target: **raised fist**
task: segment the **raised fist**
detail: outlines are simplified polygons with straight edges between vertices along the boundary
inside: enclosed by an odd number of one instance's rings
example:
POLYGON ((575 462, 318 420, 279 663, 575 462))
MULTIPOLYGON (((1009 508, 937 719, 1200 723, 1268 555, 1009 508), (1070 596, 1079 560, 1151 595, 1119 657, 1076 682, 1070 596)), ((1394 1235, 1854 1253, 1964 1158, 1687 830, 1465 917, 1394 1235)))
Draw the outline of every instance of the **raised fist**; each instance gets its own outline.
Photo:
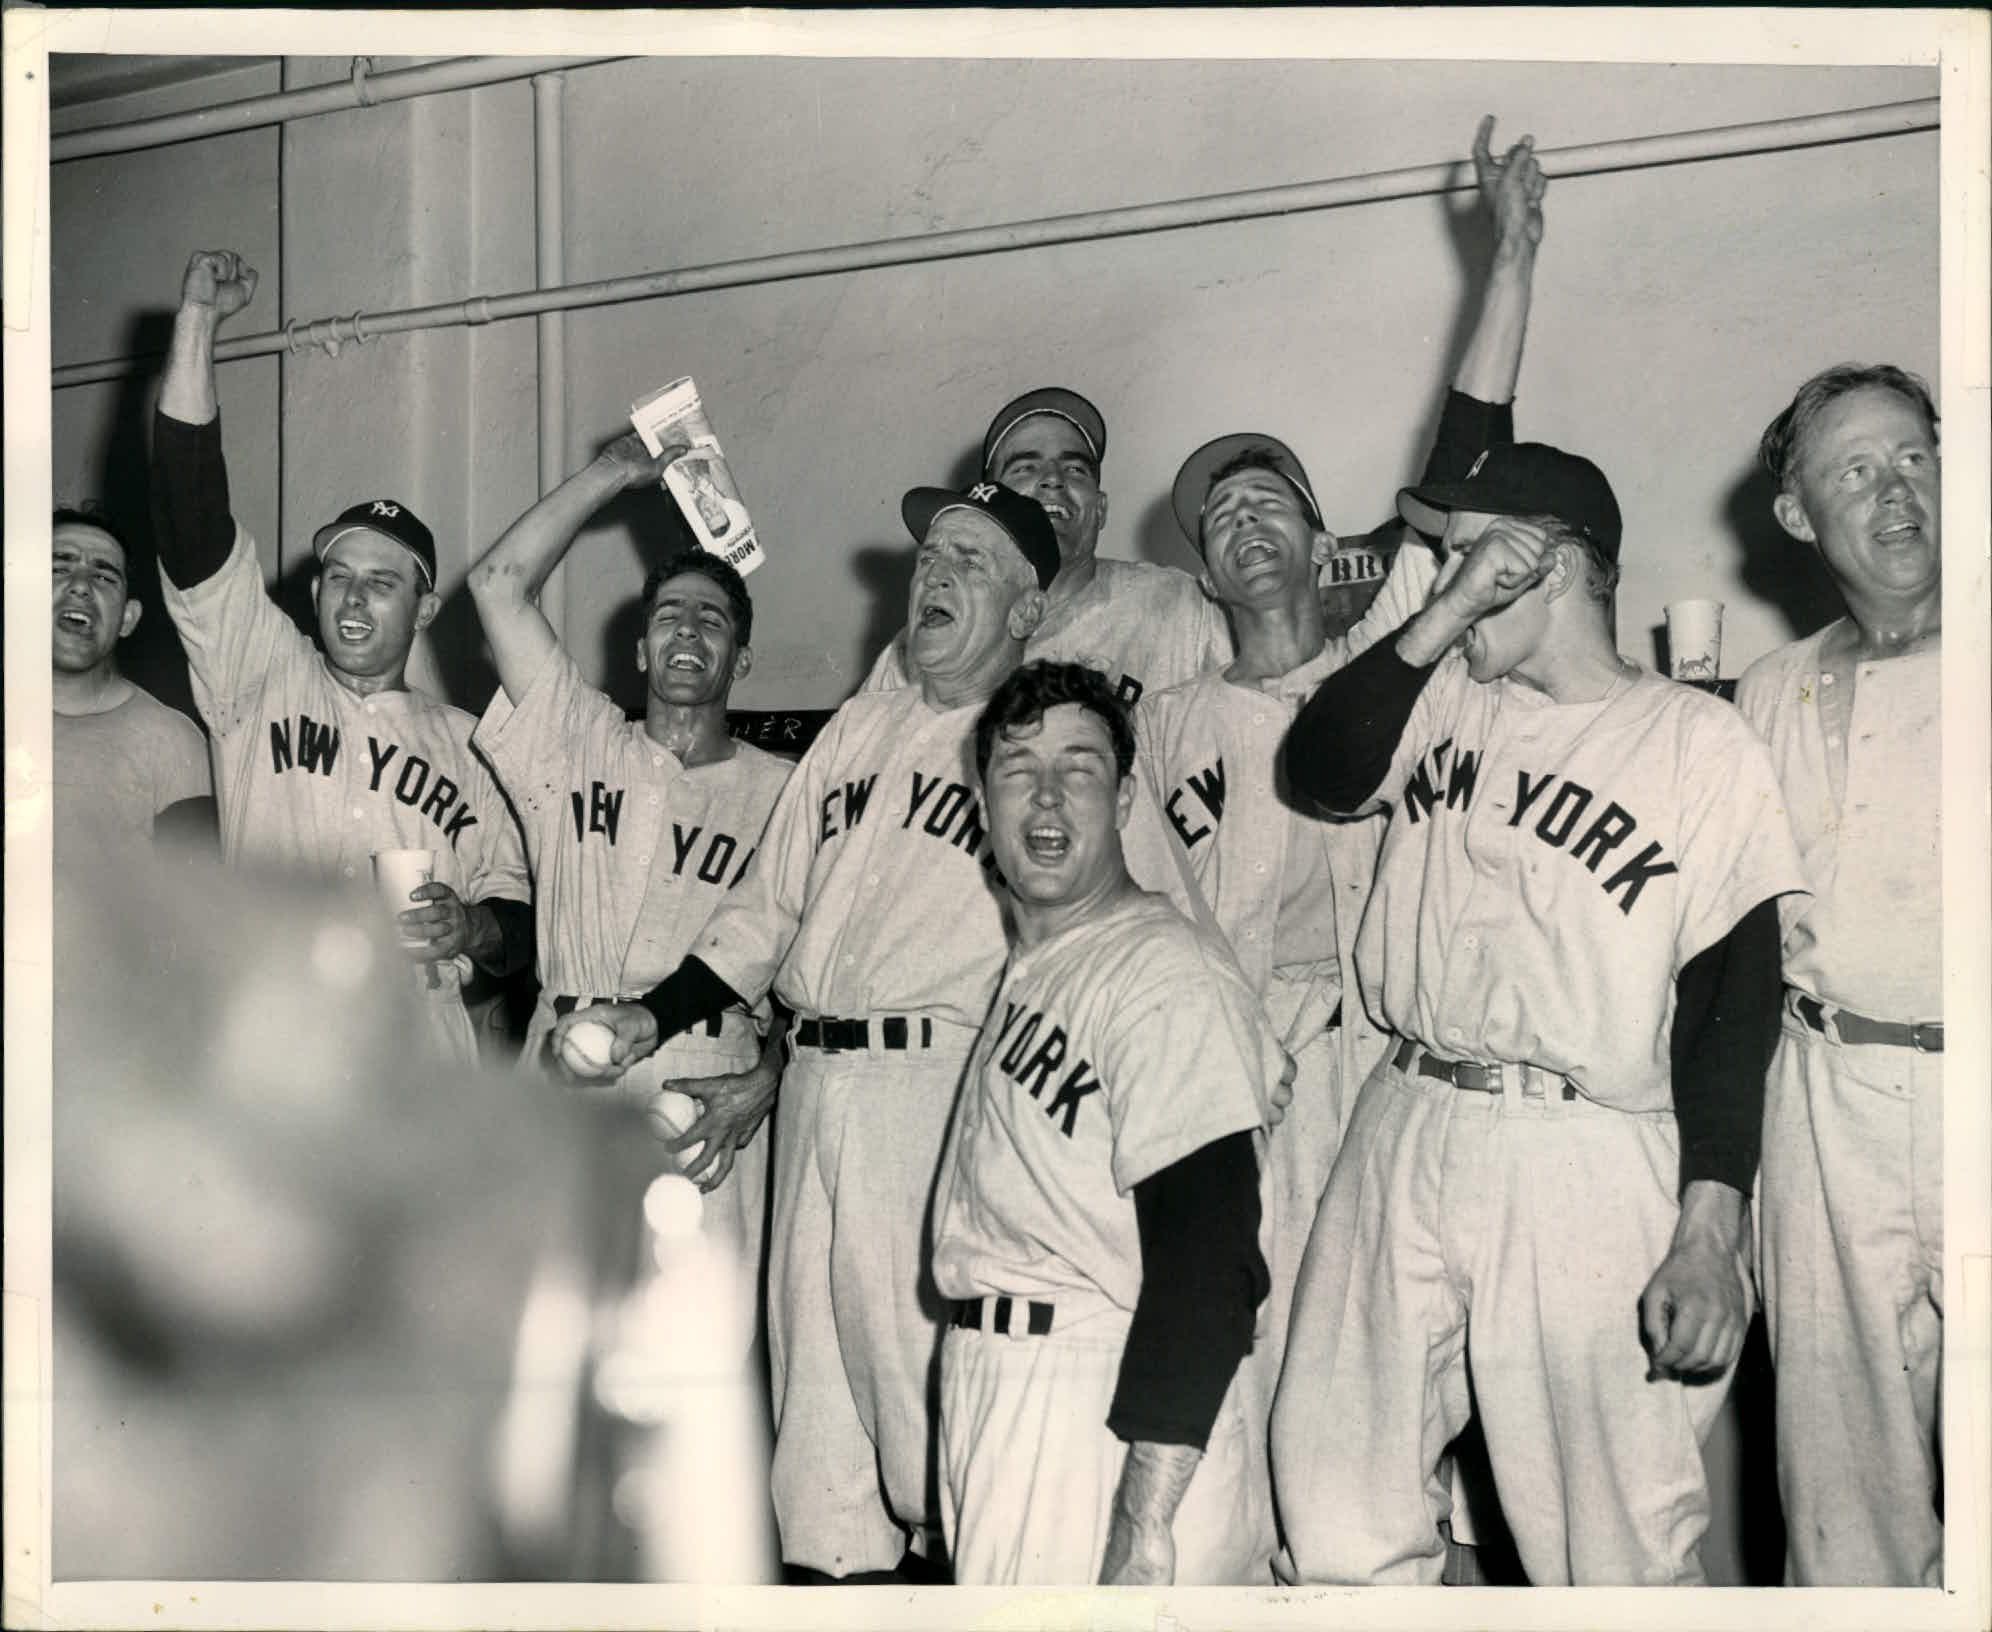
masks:
POLYGON ((223 251, 197 251, 191 256, 183 279, 181 305, 212 308, 218 323, 245 307, 253 300, 259 275, 237 252, 223 251))
POLYGON ((1476 133, 1472 155, 1480 195, 1495 219, 1499 240, 1509 244, 1539 244, 1544 230, 1541 202, 1548 183, 1535 156, 1533 135, 1526 135, 1497 160, 1492 154, 1491 141, 1496 119, 1491 113, 1483 118, 1476 133))

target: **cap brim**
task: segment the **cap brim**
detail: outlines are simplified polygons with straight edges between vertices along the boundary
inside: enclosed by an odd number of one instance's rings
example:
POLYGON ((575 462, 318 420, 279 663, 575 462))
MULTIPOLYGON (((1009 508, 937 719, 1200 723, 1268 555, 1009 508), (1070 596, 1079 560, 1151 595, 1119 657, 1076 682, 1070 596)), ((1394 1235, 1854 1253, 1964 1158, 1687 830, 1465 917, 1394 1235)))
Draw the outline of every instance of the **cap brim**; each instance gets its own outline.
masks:
POLYGON ((1180 528, 1193 546, 1201 551, 1201 518, 1214 472, 1250 447, 1274 450, 1294 467, 1280 472, 1301 492, 1314 527, 1326 530, 1320 508, 1300 461, 1280 439, 1261 433, 1231 433, 1203 444, 1185 460, 1172 485, 1171 505, 1180 528))
POLYGON ((1490 483, 1457 482, 1453 483, 1435 483, 1399 490, 1397 508, 1400 517, 1420 532, 1436 538, 1444 535, 1449 514, 1458 509, 1493 515, 1518 513, 1512 504, 1502 499, 1490 483))
POLYGON ((427 563, 416 549, 395 535, 364 523, 347 521, 331 523, 319 529, 313 536, 314 557, 322 561, 330 547, 341 539, 352 534, 365 533, 380 537, 400 548, 414 560, 429 588, 434 589, 434 577, 427 563))
POLYGON ((983 468, 987 471, 1001 442, 1024 420, 1041 415, 1061 418, 1074 426, 1084 439, 1096 463, 1103 461, 1106 442, 1105 421, 1096 406, 1079 394, 1063 387, 1043 387, 1024 394, 1004 406, 991 422, 983 441, 983 468))

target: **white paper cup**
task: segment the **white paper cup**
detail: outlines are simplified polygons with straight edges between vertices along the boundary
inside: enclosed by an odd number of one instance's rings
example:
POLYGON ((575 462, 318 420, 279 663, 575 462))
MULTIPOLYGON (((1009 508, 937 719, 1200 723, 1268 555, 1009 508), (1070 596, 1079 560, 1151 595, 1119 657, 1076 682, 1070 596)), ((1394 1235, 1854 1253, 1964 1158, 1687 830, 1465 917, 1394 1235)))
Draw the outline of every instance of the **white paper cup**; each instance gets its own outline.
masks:
POLYGON ((1677 680, 1714 680, 1720 677, 1721 636, 1723 603, 1713 599, 1690 599, 1667 604, 1665 608, 1671 676, 1677 680))
POLYGON ((391 914, 395 915, 421 905, 410 898, 414 889, 433 880, 435 857, 434 849, 394 849, 373 852, 372 859, 375 882, 383 903, 391 914))

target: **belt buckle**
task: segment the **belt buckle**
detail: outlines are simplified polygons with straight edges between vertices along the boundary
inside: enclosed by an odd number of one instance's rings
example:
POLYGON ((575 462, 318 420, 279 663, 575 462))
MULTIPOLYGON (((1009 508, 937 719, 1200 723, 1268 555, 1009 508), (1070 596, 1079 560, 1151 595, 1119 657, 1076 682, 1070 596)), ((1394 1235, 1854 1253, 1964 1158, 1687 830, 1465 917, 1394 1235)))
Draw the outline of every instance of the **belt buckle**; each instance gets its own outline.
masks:
POLYGON ((1913 1024, 1910 1028, 1911 1046, 1917 1051, 1930 1054, 1940 1054, 1944 1052, 1944 1027, 1942 1022, 1913 1024))

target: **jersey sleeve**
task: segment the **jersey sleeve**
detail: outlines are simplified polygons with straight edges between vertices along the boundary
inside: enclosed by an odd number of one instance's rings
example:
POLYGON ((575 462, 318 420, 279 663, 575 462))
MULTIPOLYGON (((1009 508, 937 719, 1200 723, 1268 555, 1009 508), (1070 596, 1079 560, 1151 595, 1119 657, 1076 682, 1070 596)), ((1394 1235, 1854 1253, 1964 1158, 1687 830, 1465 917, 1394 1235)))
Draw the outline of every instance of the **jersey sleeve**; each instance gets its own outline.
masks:
POLYGON ((468 794, 482 838, 477 860, 467 879, 463 899, 474 902, 497 899, 530 902, 532 898, 531 881, 519 822, 492 772, 472 748, 473 784, 468 794))
POLYGON ((1192 858, 1185 856, 1170 827, 1163 803, 1169 788, 1169 762, 1174 710, 1186 701, 1174 689, 1140 699, 1135 708, 1136 757, 1132 774, 1136 784, 1128 821, 1122 833, 1123 856, 1131 876, 1142 889, 1167 896, 1184 916, 1196 920, 1199 915, 1189 896, 1189 882, 1182 863, 1188 863, 1191 877, 1198 873, 1192 858))
POLYGON ((903 689, 911 683, 905 653, 905 632, 903 628, 875 659, 860 692, 873 692, 903 689))
POLYGON ((220 570, 187 590, 163 579, 162 595, 186 651, 196 706, 213 732, 226 736, 251 718, 266 677, 284 664, 318 661, 311 642, 274 603, 265 587, 254 538, 237 523, 233 545, 220 570))
POLYGON ((818 841, 823 792, 832 758, 842 735, 843 711, 839 710, 798 763, 776 799, 760 843, 744 876, 714 911, 694 943, 692 952, 751 1006, 768 993, 799 929, 818 841))
POLYGON ((207 798, 214 794, 207 741, 196 725, 177 709, 162 706, 159 717, 160 729, 154 791, 154 815, 183 800, 207 798))
POLYGON ((1139 987, 1116 1006, 1116 1019, 1100 1067, 1113 1129, 1113 1176, 1118 1191, 1125 1195, 1144 1179, 1221 1137, 1264 1126, 1267 1067, 1277 1072, 1278 1047, 1235 969, 1227 980, 1216 955, 1200 942, 1171 936, 1163 955, 1144 958, 1139 987))
POLYGON ((1225 668, 1232 660, 1235 650, 1227 618, 1222 608, 1197 588, 1197 612, 1194 638, 1196 651, 1193 673, 1204 673, 1225 668))
POLYGON ((1728 934, 1751 909, 1767 899, 1809 893, 1798 850, 1766 747, 1754 731, 1729 705, 1697 696, 1698 706, 1682 734, 1675 782, 1686 802, 1681 831, 1682 908, 1676 934, 1676 967, 1681 967, 1728 934))
POLYGON ((496 689, 473 735, 473 744, 485 756, 505 791, 528 821, 535 822, 550 814, 557 820, 572 781, 570 772, 577 753, 598 742, 605 733, 619 732, 628 724, 621 710, 601 691, 587 682, 565 649, 556 647, 541 665, 515 707, 502 686, 496 689))

